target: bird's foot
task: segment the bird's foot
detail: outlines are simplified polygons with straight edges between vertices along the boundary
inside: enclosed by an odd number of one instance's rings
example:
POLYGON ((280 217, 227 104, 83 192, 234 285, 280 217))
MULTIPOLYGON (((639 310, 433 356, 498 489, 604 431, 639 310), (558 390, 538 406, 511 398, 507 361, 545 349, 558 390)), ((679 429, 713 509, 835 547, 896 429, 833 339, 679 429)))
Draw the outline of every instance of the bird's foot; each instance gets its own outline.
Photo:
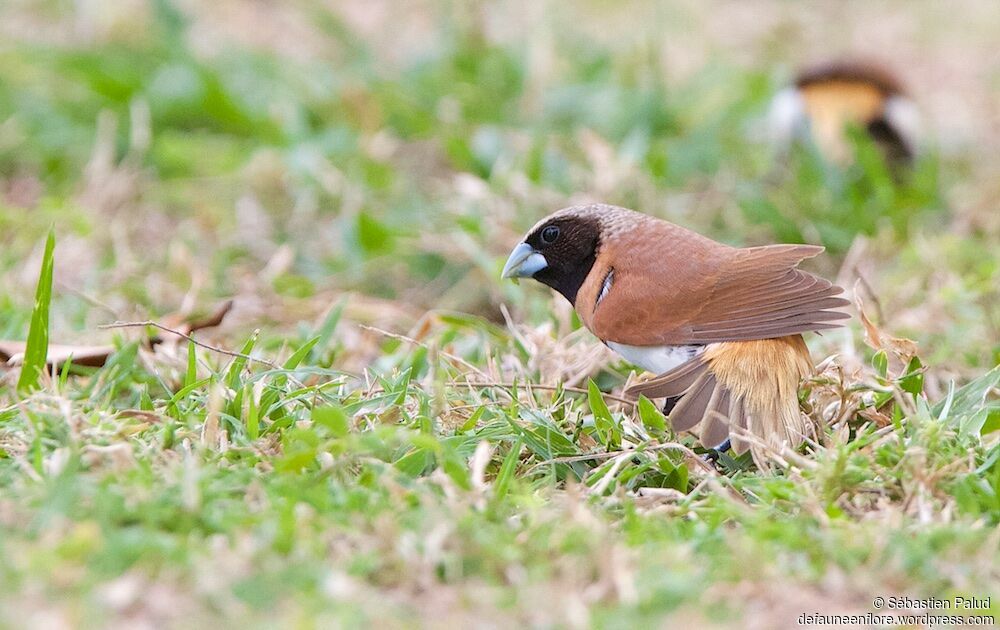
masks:
POLYGON ((725 441, 715 448, 710 450, 703 457, 705 461, 716 465, 721 454, 731 449, 731 439, 726 439, 725 441))

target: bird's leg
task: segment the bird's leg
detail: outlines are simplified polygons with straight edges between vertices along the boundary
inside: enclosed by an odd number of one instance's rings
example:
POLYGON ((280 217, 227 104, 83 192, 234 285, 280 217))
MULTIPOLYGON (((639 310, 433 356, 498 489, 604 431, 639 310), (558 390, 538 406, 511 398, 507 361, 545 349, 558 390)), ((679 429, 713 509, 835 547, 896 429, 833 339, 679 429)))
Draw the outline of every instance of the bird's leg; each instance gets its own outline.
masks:
POLYGON ((706 453, 704 457, 706 461, 713 463, 717 462, 721 454, 731 449, 731 441, 728 437, 725 441, 715 448, 706 453))

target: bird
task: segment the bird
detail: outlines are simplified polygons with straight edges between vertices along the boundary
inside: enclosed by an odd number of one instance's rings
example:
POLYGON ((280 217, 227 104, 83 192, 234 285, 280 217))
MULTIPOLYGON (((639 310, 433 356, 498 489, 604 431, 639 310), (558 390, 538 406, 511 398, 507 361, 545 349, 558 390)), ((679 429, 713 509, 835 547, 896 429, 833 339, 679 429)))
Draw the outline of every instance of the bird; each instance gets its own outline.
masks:
POLYGON ((824 248, 801 243, 740 248, 724 244, 667 221, 622 207, 598 203, 566 207, 539 221, 512 250, 501 273, 501 278, 532 278, 555 290, 570 302, 586 328, 623 359, 657 375, 625 390, 632 398, 666 399, 664 410, 676 433, 698 428, 701 444, 708 449, 721 448, 728 439, 738 455, 750 450, 758 467, 767 467, 769 450, 799 446, 813 431, 799 408, 798 385, 814 368, 802 334, 839 327, 849 315, 839 309, 848 305, 840 287, 796 267, 802 260, 818 256, 824 248))
POLYGON ((880 150, 889 165, 897 168, 912 163, 920 125, 918 109, 899 80, 885 67, 870 61, 836 60, 812 66, 801 70, 792 85, 778 92, 772 100, 769 114, 772 139, 781 146, 787 146, 797 139, 810 138, 824 158, 834 163, 844 165, 852 162, 852 154, 846 131, 848 126, 855 125, 864 130, 880 150))

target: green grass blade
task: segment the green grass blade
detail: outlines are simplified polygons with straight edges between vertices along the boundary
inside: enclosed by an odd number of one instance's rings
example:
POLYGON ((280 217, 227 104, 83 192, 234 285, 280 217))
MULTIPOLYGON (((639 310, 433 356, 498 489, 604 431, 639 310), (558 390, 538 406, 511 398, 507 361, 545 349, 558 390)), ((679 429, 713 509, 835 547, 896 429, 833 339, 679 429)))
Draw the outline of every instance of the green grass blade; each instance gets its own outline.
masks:
POLYGON ((522 439, 516 439, 510 451, 503 460, 500 470, 494 482, 494 500, 501 501, 506 497, 515 474, 516 468, 519 461, 522 448, 522 439))
POLYGON ((588 402, 594 417, 594 421, 602 442, 610 449, 619 448, 621 440, 621 432, 604 400, 600 389, 591 378, 588 382, 588 402))
POLYGON ((226 381, 227 385, 230 389, 237 390, 241 389, 241 377, 242 371, 247 364, 248 360, 246 357, 250 355, 257 342, 260 330, 254 332, 242 348, 240 352, 240 356, 235 357, 231 363, 227 374, 226 381))
POLYGON ((55 238, 54 230, 50 229, 47 239, 37 285, 35 302, 32 314, 22 368, 17 387, 18 391, 22 393, 37 389, 43 372, 46 367, 49 326, 49 309, 51 303, 55 238))
POLYGON ((188 345, 187 366, 184 387, 189 386, 197 381, 197 368, 196 347, 194 343, 189 341, 188 345))
POLYGON ((666 421, 663 415, 649 399, 644 396, 640 396, 638 403, 638 410, 641 421, 646 428, 658 434, 662 435, 666 430, 666 421))
POLYGON ((315 336, 298 348, 283 365, 283 369, 288 370, 293 370, 299 366, 321 339, 321 336, 315 336))

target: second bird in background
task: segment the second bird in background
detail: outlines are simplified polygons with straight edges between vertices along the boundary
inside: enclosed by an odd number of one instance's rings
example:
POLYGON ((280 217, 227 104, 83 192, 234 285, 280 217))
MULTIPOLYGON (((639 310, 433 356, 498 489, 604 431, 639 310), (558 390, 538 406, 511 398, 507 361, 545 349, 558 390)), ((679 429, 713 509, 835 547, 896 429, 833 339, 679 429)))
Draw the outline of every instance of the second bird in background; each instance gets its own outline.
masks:
POLYGON ((792 85, 779 92, 772 100, 769 117, 771 138, 777 145, 787 147, 795 141, 810 140, 826 160, 841 165, 850 163, 854 157, 848 133, 849 127, 854 126, 865 132, 879 148, 890 166, 897 168, 911 164, 915 154, 920 124, 917 106, 907 95, 900 81, 887 69, 875 63, 856 61, 835 61, 814 66, 801 71, 792 85))

